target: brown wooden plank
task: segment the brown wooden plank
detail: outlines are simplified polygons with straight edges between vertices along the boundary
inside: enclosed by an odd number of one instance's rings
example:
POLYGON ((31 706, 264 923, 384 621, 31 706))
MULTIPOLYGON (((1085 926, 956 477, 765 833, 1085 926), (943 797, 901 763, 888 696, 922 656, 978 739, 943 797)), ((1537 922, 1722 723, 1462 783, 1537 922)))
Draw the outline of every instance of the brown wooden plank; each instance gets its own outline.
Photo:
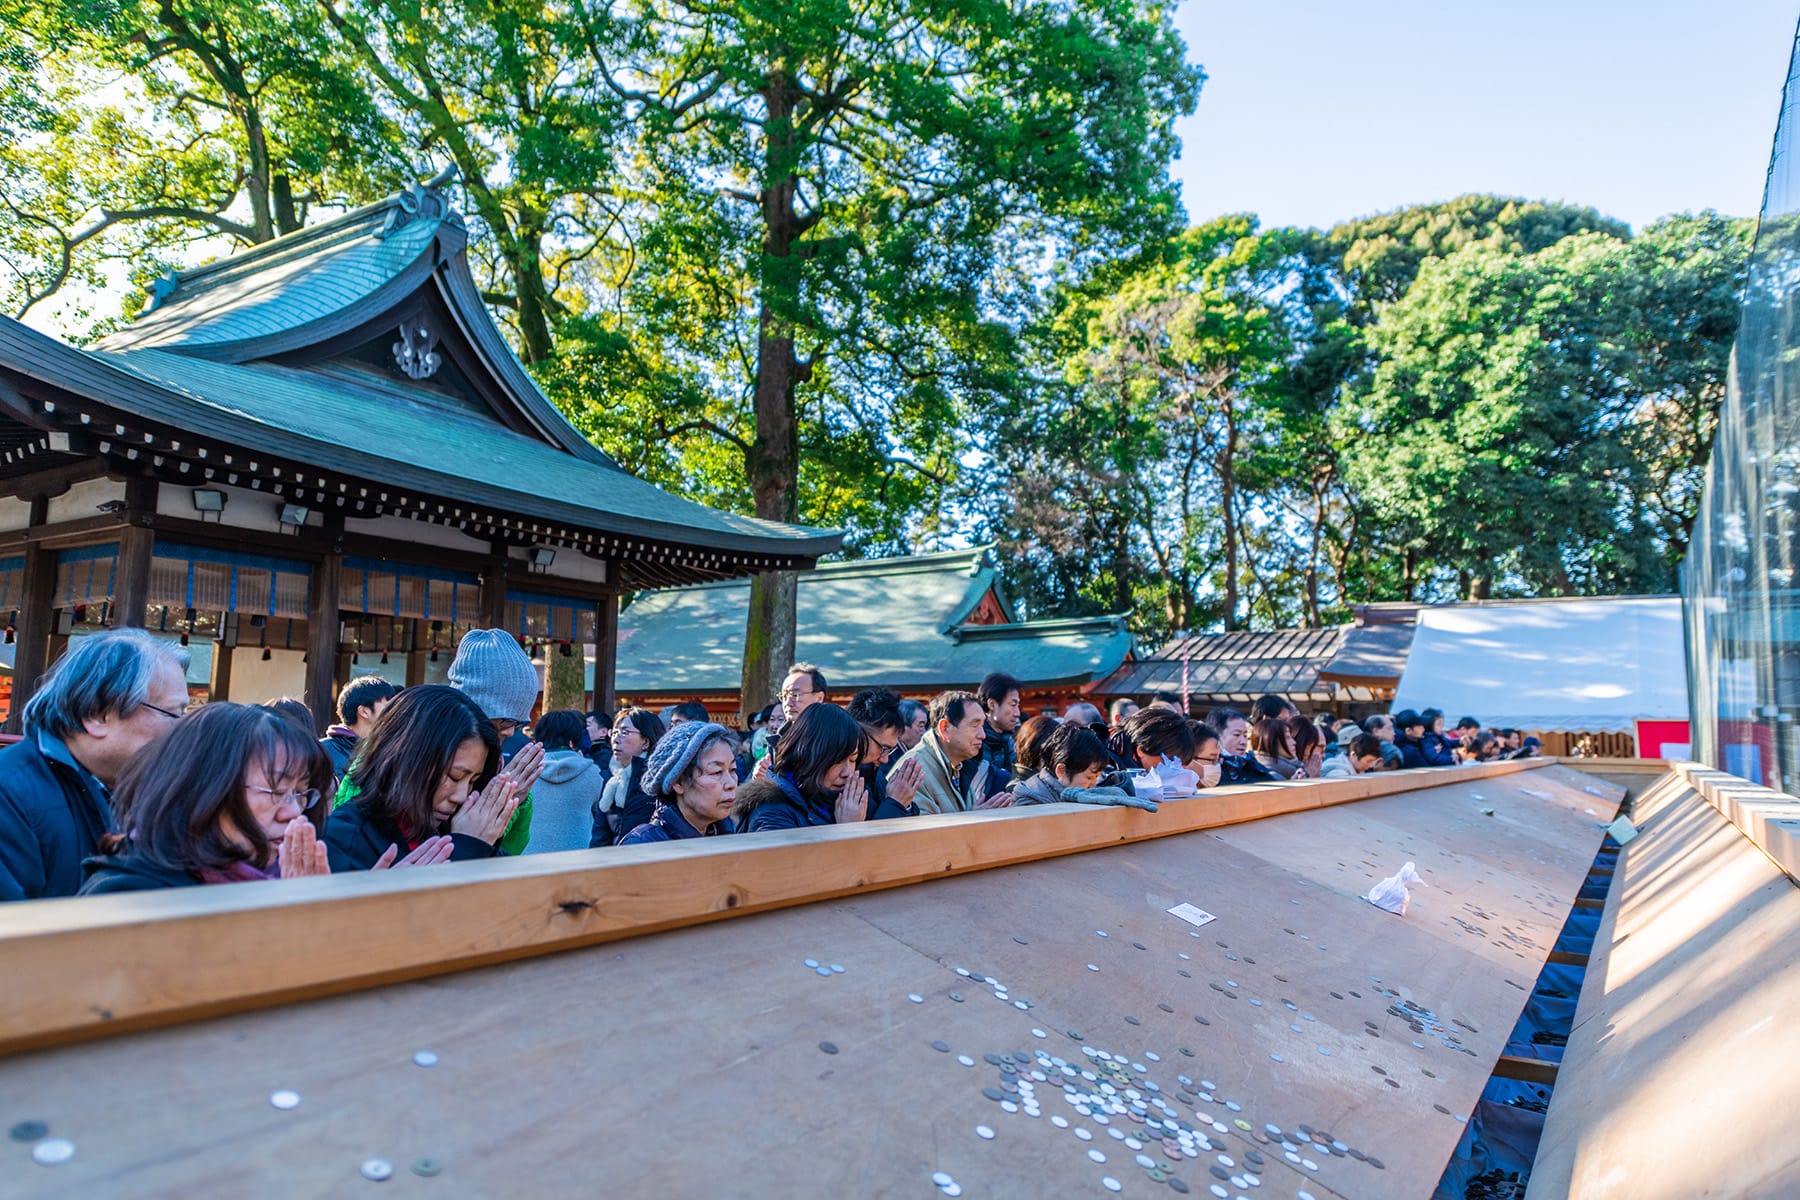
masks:
POLYGON ((1495 1077, 1551 1086, 1556 1085, 1560 1065, 1548 1061, 1512 1055, 1502 1054, 1497 1061, 1493 1073, 1495 1077))
MULTIPOLYGON (((21 1195, 337 1194, 365 1187, 357 1165, 375 1155, 395 1163, 394 1187, 456 1195, 931 1196, 931 1172, 949 1171, 969 1196, 1099 1195, 1109 1174, 1127 1197, 1168 1197, 1109 1129, 1142 1133, 1126 1116, 1103 1127, 1041 1083, 1042 1116, 1006 1112, 980 1092, 1002 1081, 983 1055, 1045 1052, 1086 1065, 1083 1046, 1119 1054, 1191 1123, 1204 1112, 1215 1149, 1174 1167, 1192 1194, 1206 1195, 1215 1152, 1239 1170, 1257 1153, 1261 1196, 1429 1196, 1526 998, 1536 964, 1495 959, 1488 941, 1448 920, 1454 898, 1479 888, 1517 897, 1575 893, 1599 835, 1567 776, 1541 773, 1551 799, 1519 798, 1517 827, 1467 816, 1483 778, 1449 771, 1411 778, 1430 787, 1218 830, 1205 829, 642 937, 564 954, 0 1061, 9 1119, 41 1118, 78 1145, 71 1163, 15 1174, 21 1195), (1438 881, 1404 918, 1375 909, 1337 869, 1345 854, 1385 855, 1388 830, 1404 830, 1435 852, 1438 881), (1297 1163, 1255 1136, 1269 1125, 1327 1131, 1362 1158, 1295 1142, 1297 1163), (1307 828, 1356 815, 1370 825, 1365 842, 1305 836, 1307 828), (1193 930, 1163 910, 1188 900, 1218 917, 1193 930), (1567 859, 1521 853, 1529 829, 1542 845, 1568 844, 1567 859), (1179 1075, 1211 1082, 1207 1100, 1181 1101, 1179 1075), (441 1177, 419 1181, 406 1167, 420 1155, 438 1160, 441 1177), (301 1094, 291 1113, 267 1104, 279 1087, 301 1094), (847 968, 822 979, 801 963, 808 957, 847 968), (1092 1133, 1087 1143, 1049 1121, 1054 1114, 1092 1133), (1006 983, 1007 1000, 956 967, 1006 983), (421 1048, 441 1056, 430 1070, 410 1065, 421 1048), (1262 829, 1279 860, 1251 847, 1262 829)), ((388 936, 487 937, 435 887, 414 898, 417 922, 388 936)), ((962 819, 958 827, 984 845, 1095 813, 1043 813, 1024 819, 962 819)), ((1562 917, 1524 901, 1498 916, 1547 946, 1562 917)), ((328 952, 340 930, 283 945, 289 957, 328 952)), ((842 838, 817 839, 807 848, 821 861, 842 838)))
POLYGON ((0 1054, 53 1040, 104 1035, 192 1017, 454 970, 859 892, 1443 785, 1519 776, 1558 796, 1557 811, 1573 811, 1566 769, 1549 764, 1510 763, 1220 790, 1162 805, 1159 813, 1063 805, 762 834, 637 848, 631 853, 582 851, 323 879, 40 902, 0 910, 0 974, 33 980, 33 987, 0 1008, 0 1054))
POLYGON ((1790 1135, 1794 1061, 1800 1061, 1800 1025, 1791 1019, 1800 998, 1800 889, 1677 773, 1641 797, 1636 814, 1640 835, 1623 848, 1530 1181, 1528 1200, 1686 1200, 1697 1196, 1782 1197, 1800 1196, 1800 1159, 1790 1135))

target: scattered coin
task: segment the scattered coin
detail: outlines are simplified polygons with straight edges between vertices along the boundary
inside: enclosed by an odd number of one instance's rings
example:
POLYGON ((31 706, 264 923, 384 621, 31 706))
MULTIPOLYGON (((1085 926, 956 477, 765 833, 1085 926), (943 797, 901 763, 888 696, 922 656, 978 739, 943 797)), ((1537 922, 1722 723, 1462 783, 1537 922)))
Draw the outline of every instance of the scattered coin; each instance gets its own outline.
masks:
POLYGON ((830 973, 839 974, 845 973, 845 968, 841 965, 835 963, 830 965, 829 969, 830 973))
POLYGON ((428 1068, 436 1066, 439 1061, 438 1055, 434 1052, 427 1050, 419 1050, 413 1056, 413 1063, 422 1068, 428 1068))
POLYGON ((1104 1152, 1097 1148, 1090 1148, 1087 1152, 1088 1157, 1095 1163, 1103 1163, 1107 1160, 1104 1152))
POLYGON ((839 1049, 836 1044, 829 1041, 822 1041, 817 1045, 821 1051, 829 1055, 835 1055, 839 1053, 839 1049))
POLYGON ((953 992, 949 994, 949 999, 957 1003, 963 1003, 964 997, 959 993, 953 992))
POLYGON ((915 993, 909 993, 908 996, 909 1001, 916 1004, 921 1004, 925 1001, 922 995, 915 993))
POLYGON ((1023 937, 1015 935, 1013 939, 1017 944, 1024 945, 1029 945, 1028 941, 1023 937))
POLYGON ((975 1130, 976 1134, 981 1138, 985 1140, 991 1140, 995 1137, 995 1133, 993 1129, 985 1125, 978 1125, 975 1130))
POLYGON ((946 1187, 955 1181, 948 1173, 941 1171, 932 1173, 931 1180, 935 1185, 941 1188, 946 1187))
POLYGON ((1096 964, 1088 963, 1086 966, 1088 970, 1097 972, 1101 969, 1096 964))
POLYGON ((410 1167, 412 1173, 420 1177, 429 1178, 437 1176, 441 1171, 441 1165, 436 1159, 429 1157, 421 1157, 414 1160, 410 1167))
POLYGON ((817 969, 820 965, 819 961, 809 958, 804 960, 804 965, 809 969, 817 969))
POLYGON ((290 1110, 296 1108, 301 1103, 301 1098, 297 1092, 284 1089, 272 1093, 270 1097, 270 1104, 280 1110, 290 1110))
POLYGON ((363 1177, 371 1181, 381 1182, 390 1178, 393 1172, 392 1164, 388 1160, 377 1158, 372 1158, 361 1163, 360 1172, 363 1177))
POLYGON ((38 1164, 48 1166, 58 1165, 68 1161, 75 1155, 75 1144, 66 1138, 47 1138, 36 1143, 32 1149, 32 1158, 38 1164))
POLYGON ((1105 1176, 1102 1180, 1103 1185, 1110 1191, 1115 1192, 1119 1192, 1123 1186, 1115 1177, 1105 1176))
POLYGON ((27 1120, 16 1123, 10 1128, 9 1133, 11 1140, 18 1142, 34 1142, 44 1138, 48 1135, 49 1129, 47 1123, 39 1120, 27 1120))
POLYGON ((948 1053, 950 1049, 947 1043, 940 1040, 935 1040, 930 1043, 933 1049, 943 1053, 948 1053))

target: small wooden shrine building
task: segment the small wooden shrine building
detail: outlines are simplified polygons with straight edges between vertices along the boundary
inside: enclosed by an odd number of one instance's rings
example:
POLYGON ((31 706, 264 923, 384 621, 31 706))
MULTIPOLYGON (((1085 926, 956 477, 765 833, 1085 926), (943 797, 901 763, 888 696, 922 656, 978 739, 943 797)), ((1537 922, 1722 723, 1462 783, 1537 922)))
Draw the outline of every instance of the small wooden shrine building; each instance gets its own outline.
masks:
POLYGON ((484 306, 467 262, 467 230, 440 186, 422 186, 231 257, 159 280, 146 314, 86 350, 0 317, 0 614, 13 655, 10 729, 37 679, 73 635, 104 626, 145 626, 212 643, 210 697, 255 700, 299 690, 323 726, 355 657, 404 658, 407 683, 442 677, 460 634, 472 627, 506 627, 537 653, 596 648, 595 703, 610 705, 620 593, 810 566, 839 545, 839 534, 727 514, 672 496, 618 468, 552 405, 510 350, 484 306))

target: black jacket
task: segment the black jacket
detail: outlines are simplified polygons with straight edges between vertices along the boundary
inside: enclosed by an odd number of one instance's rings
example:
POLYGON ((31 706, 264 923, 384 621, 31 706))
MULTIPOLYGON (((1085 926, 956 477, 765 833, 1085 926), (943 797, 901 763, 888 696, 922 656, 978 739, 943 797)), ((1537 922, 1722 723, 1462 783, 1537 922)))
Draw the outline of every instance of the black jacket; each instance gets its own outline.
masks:
POLYGON ((887 764, 873 764, 860 767, 859 772, 863 779, 868 792, 867 820, 888 819, 918 815, 917 804, 902 806, 887 795, 887 764))
MULTIPOLYGON (((322 838, 326 846, 330 868, 333 873, 371 869, 391 844, 400 847, 396 861, 408 853, 409 840, 395 827, 368 815, 357 801, 350 801, 333 808, 325 823, 322 838)), ((453 833, 452 862, 495 857, 499 854, 497 846, 465 834, 453 833)))
POLYGON ((194 886, 198 886, 202 881, 186 871, 161 866, 148 861, 143 855, 121 854, 117 855, 97 855, 89 858, 82 864, 87 877, 80 889, 80 895, 99 895, 194 886))
POLYGON ((1016 770, 1016 745, 1013 735, 1000 732, 988 726, 978 757, 989 764, 990 796, 997 791, 1005 790, 1016 770), (997 775, 1001 781, 998 787, 990 786, 997 775))
POLYGON ((331 761, 336 778, 342 779, 347 773, 359 739, 353 736, 339 733, 333 733, 321 739, 321 744, 331 761))
POLYGON ((737 823, 747 832, 819 826, 835 824, 835 802, 831 800, 809 802, 796 790, 782 781, 754 778, 738 790, 735 812, 745 814, 737 823))
POLYGON ((1396 732, 1395 744, 1401 753, 1401 769, 1419 769, 1431 765, 1427 760, 1419 740, 1410 737, 1404 733, 1396 732))
POLYGON ((72 896, 82 887, 82 860, 96 853, 100 837, 111 830, 110 802, 102 785, 92 775, 44 754, 39 735, 27 735, 22 741, 0 751, 0 901, 72 896))
POLYGON ((617 844, 624 836, 652 820, 657 806, 657 801, 642 790, 641 781, 648 755, 640 755, 631 762, 626 781, 626 794, 624 802, 618 810, 607 812, 600 811, 596 805, 589 846, 595 848, 617 844))
POLYGON ((1442 733, 1427 731, 1418 744, 1425 765, 1434 766, 1454 766, 1456 761, 1450 740, 1442 733))
POLYGON ((1232 784, 1246 784, 1275 781, 1278 777, 1259 762, 1254 755, 1247 754, 1242 756, 1221 755, 1221 785, 1232 784))

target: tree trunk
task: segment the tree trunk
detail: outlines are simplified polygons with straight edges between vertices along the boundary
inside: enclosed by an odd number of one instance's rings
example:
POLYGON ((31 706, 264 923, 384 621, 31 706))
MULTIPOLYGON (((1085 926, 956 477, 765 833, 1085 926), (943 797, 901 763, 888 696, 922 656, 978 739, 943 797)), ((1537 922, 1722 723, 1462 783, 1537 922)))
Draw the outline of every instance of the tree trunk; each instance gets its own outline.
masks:
POLYGON ((579 645, 571 647, 572 653, 565 655, 560 644, 548 648, 549 667, 544 706, 546 711, 563 709, 582 710, 586 709, 586 670, 585 657, 579 645))
MULTIPOLYGON (((795 209, 798 181, 795 171, 793 109, 800 96, 791 77, 772 71, 763 94, 769 115, 764 128, 765 173, 760 197, 764 227, 756 376, 754 390, 755 436, 747 456, 747 474, 757 517, 789 523, 798 521, 798 427, 795 388, 810 375, 810 364, 800 362, 794 349, 793 319, 799 300, 800 260, 794 252, 804 224, 795 209)), ((752 578, 744 647, 741 705, 745 716, 773 700, 786 667, 794 661, 797 581, 793 572, 757 574, 752 578)))
POLYGON ((550 298, 544 279, 541 258, 541 239, 534 214, 520 213, 513 257, 521 358, 527 364, 546 362, 552 353, 552 337, 549 318, 550 298))
POLYGON ((1234 406, 1228 395, 1222 404, 1226 433, 1219 465, 1219 475, 1223 515, 1224 583, 1223 608, 1223 629, 1229 631, 1240 628, 1238 618, 1239 596, 1239 534, 1235 501, 1236 495, 1234 462, 1238 438, 1234 406))

